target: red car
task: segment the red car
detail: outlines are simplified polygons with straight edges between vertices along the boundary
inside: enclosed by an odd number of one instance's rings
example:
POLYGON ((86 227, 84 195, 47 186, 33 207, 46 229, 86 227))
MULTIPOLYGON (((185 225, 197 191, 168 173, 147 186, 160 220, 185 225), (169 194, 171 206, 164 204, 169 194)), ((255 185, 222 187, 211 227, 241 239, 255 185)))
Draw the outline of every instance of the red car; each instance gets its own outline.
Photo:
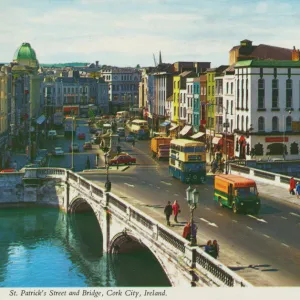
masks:
POLYGON ((85 140, 85 133, 79 133, 78 135, 78 139, 82 139, 85 140))
POLYGON ((127 164, 129 165, 133 163, 136 163, 136 158, 132 157, 129 155, 117 155, 119 156, 115 156, 112 160, 111 158, 110 164, 112 165, 123 164, 127 165, 127 164))
POLYGON ((92 148, 92 144, 90 142, 86 142, 83 146, 83 149, 86 150, 91 150, 92 148))

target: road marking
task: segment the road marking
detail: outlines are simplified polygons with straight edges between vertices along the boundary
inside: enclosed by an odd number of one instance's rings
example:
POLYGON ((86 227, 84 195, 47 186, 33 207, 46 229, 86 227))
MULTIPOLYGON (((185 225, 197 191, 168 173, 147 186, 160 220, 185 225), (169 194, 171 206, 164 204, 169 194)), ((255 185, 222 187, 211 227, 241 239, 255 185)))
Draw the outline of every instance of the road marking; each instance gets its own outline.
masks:
POLYGON ((248 214, 247 216, 257 220, 264 223, 269 223, 263 219, 260 219, 252 215, 250 215, 248 214))
POLYGON ((291 215, 295 216, 300 217, 300 215, 292 212, 290 212, 290 216, 291 215))
POLYGON ((205 188, 203 189, 207 190, 209 189, 205 188))
POLYGON ((217 227, 219 226, 214 223, 210 222, 207 220, 203 218, 199 218, 200 220, 206 223, 211 226, 216 227, 217 227))
POLYGON ((174 196, 180 196, 178 194, 174 194, 174 196))
POLYGON ((238 223, 238 221, 236 220, 232 220, 232 222, 238 223))
POLYGON ((289 248, 290 246, 284 243, 281 243, 282 245, 289 248))
POLYGON ((142 181, 142 183, 147 183, 144 181, 142 181))
POLYGON ((250 230, 252 230, 254 229, 248 226, 246 227, 250 230))
POLYGON ((223 214, 219 213, 218 214, 219 216, 223 216, 223 214))
POLYGON ((169 192, 169 190, 166 190, 166 192, 169 192))
POLYGON ((266 238, 270 238, 271 237, 265 234, 263 234, 266 238))
POLYGON ((134 187, 135 186, 127 183, 123 183, 126 185, 130 187, 134 187))
POLYGON ((151 184, 149 184, 149 186, 154 186, 151 184))
POLYGON ((287 218, 282 216, 281 217, 281 218, 287 220, 287 218))
POLYGON ((206 207, 204 208, 207 210, 212 210, 210 208, 206 207))
POLYGON ((163 183, 163 184, 171 186, 173 184, 163 181, 160 182, 163 183))
POLYGON ((157 185, 157 189, 160 189, 159 185, 158 187, 157 185))

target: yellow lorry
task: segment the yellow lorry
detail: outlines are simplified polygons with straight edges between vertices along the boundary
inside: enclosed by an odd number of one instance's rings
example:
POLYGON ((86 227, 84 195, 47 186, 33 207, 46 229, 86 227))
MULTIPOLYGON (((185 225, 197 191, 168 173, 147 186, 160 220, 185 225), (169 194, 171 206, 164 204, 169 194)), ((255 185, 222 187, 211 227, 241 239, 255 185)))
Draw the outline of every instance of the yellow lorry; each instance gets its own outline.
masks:
POLYGON ((151 139, 151 147, 152 157, 155 158, 159 159, 164 158, 168 159, 169 158, 170 144, 170 143, 172 139, 168 137, 155 137, 151 139))
POLYGON ((214 179, 214 200, 218 202, 221 207, 225 206, 231 208, 234 213, 243 212, 252 212, 256 214, 259 212, 261 204, 258 194, 256 184, 254 180, 250 179, 241 176, 230 174, 226 175, 222 174, 220 175, 216 175, 214 179))

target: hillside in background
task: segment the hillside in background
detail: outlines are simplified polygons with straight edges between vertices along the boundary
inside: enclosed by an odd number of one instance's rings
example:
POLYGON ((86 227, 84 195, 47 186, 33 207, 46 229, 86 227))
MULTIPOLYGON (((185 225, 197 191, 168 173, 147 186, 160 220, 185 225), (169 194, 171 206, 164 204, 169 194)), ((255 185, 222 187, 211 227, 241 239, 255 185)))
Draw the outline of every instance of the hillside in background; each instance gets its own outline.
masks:
POLYGON ((89 63, 83 62, 72 62, 68 63, 62 63, 46 64, 40 64, 41 67, 54 67, 58 68, 69 67, 83 67, 89 65, 89 63))

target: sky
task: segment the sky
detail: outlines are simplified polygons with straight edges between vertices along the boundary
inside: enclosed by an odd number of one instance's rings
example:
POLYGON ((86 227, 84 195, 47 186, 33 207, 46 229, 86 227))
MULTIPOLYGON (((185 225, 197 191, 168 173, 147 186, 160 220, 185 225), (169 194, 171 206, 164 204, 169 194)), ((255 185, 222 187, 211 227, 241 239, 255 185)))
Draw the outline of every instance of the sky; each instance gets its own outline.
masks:
POLYGON ((229 50, 243 39, 252 40, 254 45, 266 44, 288 48, 300 48, 299 34, 300 22, 300 0, 270 0, 265 1, 255 0, 116 0, 21 0, 7 1, 1 0, 0 54, 0 62, 11 62, 15 51, 24 42, 29 42, 35 51, 40 63, 91 62, 98 60, 100 64, 120 66, 154 66, 153 52, 158 60, 158 54, 161 49, 163 62, 170 63, 178 61, 206 61, 211 62, 211 67, 229 64, 229 50))

